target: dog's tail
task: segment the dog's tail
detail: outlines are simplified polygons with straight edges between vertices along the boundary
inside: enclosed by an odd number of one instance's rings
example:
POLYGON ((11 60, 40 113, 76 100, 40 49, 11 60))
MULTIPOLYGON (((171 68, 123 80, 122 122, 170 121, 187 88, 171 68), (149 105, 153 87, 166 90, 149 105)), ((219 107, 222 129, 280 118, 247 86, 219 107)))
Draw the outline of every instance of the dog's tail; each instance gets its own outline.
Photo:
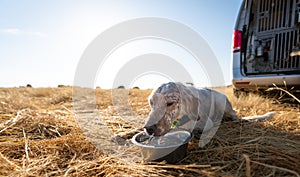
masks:
POLYGON ((269 112, 263 115, 253 116, 246 117, 242 117, 243 120, 265 120, 273 118, 275 114, 275 112, 269 112))

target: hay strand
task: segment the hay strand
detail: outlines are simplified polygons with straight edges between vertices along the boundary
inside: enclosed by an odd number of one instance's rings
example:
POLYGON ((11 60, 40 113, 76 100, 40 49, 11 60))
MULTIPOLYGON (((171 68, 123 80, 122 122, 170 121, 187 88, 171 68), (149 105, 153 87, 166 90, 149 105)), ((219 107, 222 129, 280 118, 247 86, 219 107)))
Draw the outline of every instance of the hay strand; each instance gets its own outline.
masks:
POLYGON ((25 145, 24 150, 25 148, 25 155, 27 164, 28 164, 30 160, 28 151, 29 145, 28 146, 29 142, 29 141, 27 137, 26 138, 26 134, 24 128, 22 128, 23 132, 24 139, 25 145))
POLYGON ((292 94, 288 91, 282 88, 280 88, 275 85, 274 86, 276 87, 269 88, 265 91, 270 91, 277 90, 281 91, 287 94, 297 101, 299 103, 300 103, 300 99, 299 99, 294 95, 292 94))
POLYGON ((19 116, 20 118, 21 113, 25 111, 27 109, 23 109, 19 111, 18 110, 16 117, 14 117, 5 122, 0 124, 0 130, 1 128, 0 133, 0 134, 9 128, 15 125, 20 119, 19 116))
POLYGON ((245 154, 243 154, 244 159, 245 157, 246 165, 246 175, 245 173, 246 177, 251 177, 251 169, 249 156, 245 154))
POLYGON ((300 175, 296 172, 292 170, 290 170, 286 168, 279 167, 272 165, 262 163, 255 161, 250 161, 253 163, 264 166, 270 168, 274 169, 275 170, 284 171, 295 175, 296 177, 300 177, 300 175))

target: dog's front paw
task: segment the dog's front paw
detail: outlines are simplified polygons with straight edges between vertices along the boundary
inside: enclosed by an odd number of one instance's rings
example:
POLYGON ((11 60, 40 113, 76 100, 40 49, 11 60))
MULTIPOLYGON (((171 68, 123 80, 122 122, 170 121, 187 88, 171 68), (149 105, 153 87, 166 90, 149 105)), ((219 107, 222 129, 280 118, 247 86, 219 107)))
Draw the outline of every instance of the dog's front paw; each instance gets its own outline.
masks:
POLYGON ((135 134, 143 130, 142 128, 137 128, 139 129, 134 129, 130 131, 121 133, 115 136, 111 139, 111 141, 117 143, 119 145, 126 145, 130 146, 128 145, 132 144, 130 140, 135 134))
POLYGON ((129 145, 130 143, 131 142, 127 141, 127 139, 120 137, 122 136, 117 135, 113 137, 112 136, 111 141, 117 143, 119 145, 126 146, 124 145, 129 145))

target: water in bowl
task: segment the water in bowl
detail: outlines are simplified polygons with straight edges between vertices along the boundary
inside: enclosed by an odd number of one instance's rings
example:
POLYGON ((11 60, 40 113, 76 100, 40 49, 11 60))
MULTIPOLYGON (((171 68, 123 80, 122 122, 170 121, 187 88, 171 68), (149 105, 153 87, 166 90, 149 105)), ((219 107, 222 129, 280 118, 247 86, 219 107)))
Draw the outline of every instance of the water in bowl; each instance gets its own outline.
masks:
POLYGON ((142 137, 144 136, 144 138, 140 138, 141 139, 144 141, 139 141, 141 144, 151 146, 159 147, 174 146, 183 144, 190 136, 188 133, 178 132, 173 132, 171 133, 167 133, 166 135, 162 136, 150 136, 146 137, 147 135, 142 135, 142 137))

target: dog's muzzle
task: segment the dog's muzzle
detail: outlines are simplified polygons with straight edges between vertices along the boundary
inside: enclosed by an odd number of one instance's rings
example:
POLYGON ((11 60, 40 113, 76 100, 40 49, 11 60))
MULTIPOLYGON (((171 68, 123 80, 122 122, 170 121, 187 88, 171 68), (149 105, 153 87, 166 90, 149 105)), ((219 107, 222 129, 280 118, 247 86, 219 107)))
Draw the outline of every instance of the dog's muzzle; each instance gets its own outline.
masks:
POLYGON ((147 134, 151 135, 156 131, 157 127, 157 125, 156 124, 152 124, 154 125, 144 127, 144 129, 145 129, 147 134))

